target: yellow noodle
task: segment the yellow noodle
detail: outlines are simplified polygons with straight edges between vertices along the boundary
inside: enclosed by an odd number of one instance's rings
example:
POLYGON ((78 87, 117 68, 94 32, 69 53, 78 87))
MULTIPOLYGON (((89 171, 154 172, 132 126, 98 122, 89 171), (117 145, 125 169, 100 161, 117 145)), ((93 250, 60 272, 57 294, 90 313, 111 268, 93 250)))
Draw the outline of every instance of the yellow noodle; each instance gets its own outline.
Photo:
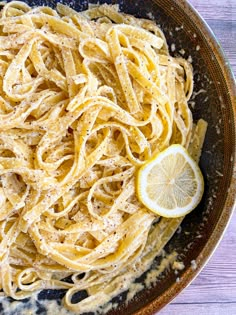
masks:
POLYGON ((59 3, 56 10, 46 7, 31 8, 23 2, 14 1, 3 5, 0 16, 0 191, 0 290, 15 299, 23 299, 36 291, 44 289, 67 289, 64 301, 65 307, 77 313, 89 312, 106 303, 114 296, 127 289, 134 280, 150 267, 155 257, 159 254, 178 227, 182 219, 161 219, 149 211, 138 201, 135 191, 135 171, 147 160, 173 143, 179 143, 186 147, 195 159, 199 160, 202 145, 206 130, 206 123, 201 120, 195 127, 188 104, 193 88, 193 77, 191 65, 183 59, 170 57, 164 35, 154 22, 119 13, 117 6, 104 5, 79 13, 59 3), (89 297, 75 304, 71 301, 74 294, 81 290, 87 290, 89 297), (62 280, 69 275, 73 281, 62 280))

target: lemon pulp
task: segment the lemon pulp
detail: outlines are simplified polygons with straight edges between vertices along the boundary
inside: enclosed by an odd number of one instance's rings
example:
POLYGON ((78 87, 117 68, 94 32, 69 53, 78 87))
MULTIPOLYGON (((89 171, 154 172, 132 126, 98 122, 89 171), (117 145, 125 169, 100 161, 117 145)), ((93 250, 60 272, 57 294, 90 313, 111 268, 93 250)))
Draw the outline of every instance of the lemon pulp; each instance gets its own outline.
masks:
POLYGON ((144 164, 139 170, 137 176, 137 195, 140 201, 150 210, 161 216, 168 217, 177 217, 184 216, 195 208, 199 203, 202 197, 204 189, 204 180, 200 169, 198 165, 190 156, 187 151, 182 145, 174 144, 169 147, 144 164))

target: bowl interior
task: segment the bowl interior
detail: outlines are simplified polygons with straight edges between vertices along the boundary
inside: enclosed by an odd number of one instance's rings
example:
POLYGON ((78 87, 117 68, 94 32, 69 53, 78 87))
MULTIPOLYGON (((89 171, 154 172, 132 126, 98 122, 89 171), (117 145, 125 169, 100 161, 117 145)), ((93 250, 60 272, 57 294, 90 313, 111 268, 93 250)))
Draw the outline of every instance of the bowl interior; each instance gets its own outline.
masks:
MULTIPOLYGON (((151 288, 142 290, 130 301, 126 303, 127 291, 112 302, 118 303, 118 307, 106 313, 110 315, 123 314, 132 314, 136 312, 143 314, 153 314, 154 310, 158 310, 188 283, 197 271, 192 270, 193 265, 192 260, 197 262, 197 270, 200 269, 220 237, 229 218, 233 201, 228 201, 230 185, 232 186, 235 150, 235 117, 233 99, 235 95, 230 77, 229 70, 226 75, 223 69, 225 65, 217 43, 213 39, 209 42, 209 34, 202 22, 196 23, 199 19, 185 1, 158 0, 154 1, 148 0, 144 1, 140 0, 125 0, 121 1, 122 11, 140 17, 154 19, 162 29, 167 39, 171 55, 176 56, 181 56, 191 61, 194 69, 194 92, 190 104, 195 120, 202 118, 208 122, 208 128, 200 162, 201 167, 205 180, 205 192, 202 200, 197 209, 187 216, 181 225, 181 230, 173 236, 165 248, 166 252, 171 253, 174 249, 178 253, 178 257, 184 264, 186 268, 177 275, 170 269, 166 269, 151 288), (144 311, 143 307, 155 300, 155 304, 150 304, 144 311), (208 245, 213 236, 214 240, 213 245, 208 245), (207 245, 208 247, 207 254, 202 254, 207 245), (176 283, 176 277, 180 277, 180 282, 176 283)), ((53 291, 45 291, 40 295, 42 299, 51 298, 60 300, 64 293, 53 291)), ((60 1, 68 4, 78 10, 85 8, 83 1, 69 0, 60 1)), ((47 5, 54 6, 57 1, 35 0, 27 2, 33 5, 47 5)), ((152 269, 161 261, 158 257, 153 264, 152 269)), ((136 281, 144 282, 147 273, 136 281)), ((111 1, 99 1, 103 2, 113 2, 111 1)))

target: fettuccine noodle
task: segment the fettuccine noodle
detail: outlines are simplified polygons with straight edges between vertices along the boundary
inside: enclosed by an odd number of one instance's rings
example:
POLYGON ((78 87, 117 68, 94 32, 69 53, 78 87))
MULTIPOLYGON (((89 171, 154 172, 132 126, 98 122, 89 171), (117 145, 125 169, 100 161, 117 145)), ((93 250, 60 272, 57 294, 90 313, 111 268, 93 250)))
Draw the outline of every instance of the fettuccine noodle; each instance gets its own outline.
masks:
POLYGON ((45 289, 67 289, 64 301, 65 307, 78 313, 93 311, 97 306, 107 303, 112 297, 129 288, 130 284, 148 268, 178 227, 182 220, 160 218, 149 211, 138 201, 135 191, 135 171, 147 160, 173 143, 179 143, 190 150, 198 160, 201 145, 188 103, 193 87, 192 67, 185 59, 170 57, 164 35, 154 22, 119 13, 116 6, 104 5, 79 13, 59 3, 56 10, 46 7, 31 8, 25 3, 15 1, 2 5, 0 20, 0 177, 0 288, 4 294, 18 300, 28 297, 35 291, 45 289), (74 294, 85 289, 89 296, 75 304, 72 299, 74 294))

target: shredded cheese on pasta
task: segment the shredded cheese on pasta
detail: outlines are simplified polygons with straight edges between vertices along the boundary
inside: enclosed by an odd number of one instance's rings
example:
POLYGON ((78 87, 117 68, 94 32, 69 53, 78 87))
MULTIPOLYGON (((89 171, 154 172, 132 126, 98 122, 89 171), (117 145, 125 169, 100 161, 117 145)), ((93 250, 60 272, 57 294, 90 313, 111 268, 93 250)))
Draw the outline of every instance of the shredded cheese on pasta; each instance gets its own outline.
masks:
POLYGON ((193 87, 192 67, 185 59, 170 57, 164 35, 154 22, 119 13, 117 7, 104 5, 79 13, 61 4, 54 10, 48 7, 30 8, 26 3, 15 1, 2 5, 0 20, 0 230, 0 288, 6 295, 18 300, 30 296, 33 291, 45 289, 67 289, 64 301, 65 307, 77 313, 92 311, 129 287, 136 278, 149 268, 153 260, 161 251, 183 220, 159 218, 139 204, 135 191, 135 172, 146 160, 173 143, 179 143, 192 151, 198 158, 202 141, 198 141, 198 133, 194 133, 195 148, 190 142, 193 137, 193 126, 192 115, 187 103, 191 95, 193 87), (72 302, 73 294, 85 289, 89 297, 77 303, 72 302))

